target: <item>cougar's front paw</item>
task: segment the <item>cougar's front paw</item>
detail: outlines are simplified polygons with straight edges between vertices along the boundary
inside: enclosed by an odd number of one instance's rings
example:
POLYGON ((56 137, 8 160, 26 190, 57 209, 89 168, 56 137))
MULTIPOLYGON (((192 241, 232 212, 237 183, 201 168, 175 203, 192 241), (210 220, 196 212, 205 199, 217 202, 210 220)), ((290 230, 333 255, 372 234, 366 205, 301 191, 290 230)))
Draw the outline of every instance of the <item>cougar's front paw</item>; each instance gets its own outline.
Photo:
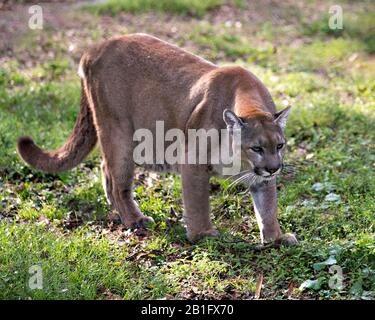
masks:
POLYGON ((291 247, 297 245, 298 243, 298 241, 294 234, 288 233, 281 235, 276 241, 277 244, 284 245, 291 247))
POLYGON ((212 228, 210 229, 196 233, 197 232, 191 232, 187 231, 187 237, 190 242, 193 243, 205 237, 216 237, 220 234, 218 230, 214 228, 212 228))
POLYGON ((147 229, 151 227, 151 226, 155 224, 154 219, 151 217, 147 216, 143 216, 132 225, 133 230, 134 229, 147 229))

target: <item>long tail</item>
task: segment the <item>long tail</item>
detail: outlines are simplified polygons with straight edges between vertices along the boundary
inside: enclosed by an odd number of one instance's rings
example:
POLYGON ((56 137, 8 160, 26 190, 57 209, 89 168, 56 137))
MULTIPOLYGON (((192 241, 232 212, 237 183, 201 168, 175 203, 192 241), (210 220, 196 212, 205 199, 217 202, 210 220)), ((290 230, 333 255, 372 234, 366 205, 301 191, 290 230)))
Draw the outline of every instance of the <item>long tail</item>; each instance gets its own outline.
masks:
POLYGON ((55 173, 65 171, 73 168, 83 161, 84 159, 95 146, 97 141, 97 133, 93 121, 93 117, 89 107, 85 91, 84 92, 83 81, 81 83, 81 95, 80 110, 72 134, 63 146, 59 149, 52 151, 43 150, 36 145, 30 137, 19 137, 17 144, 17 150, 22 159, 27 163, 37 169, 51 173, 55 173))

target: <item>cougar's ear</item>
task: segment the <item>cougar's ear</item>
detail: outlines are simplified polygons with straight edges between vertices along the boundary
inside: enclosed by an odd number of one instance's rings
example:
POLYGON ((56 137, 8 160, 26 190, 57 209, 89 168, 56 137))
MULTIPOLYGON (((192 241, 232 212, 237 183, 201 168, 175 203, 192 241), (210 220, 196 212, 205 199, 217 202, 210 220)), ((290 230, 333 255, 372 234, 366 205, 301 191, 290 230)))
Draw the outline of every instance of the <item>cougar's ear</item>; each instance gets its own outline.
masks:
POLYGON ((279 125, 283 130, 285 129, 289 113, 290 113, 291 108, 290 106, 274 114, 275 123, 279 125))
POLYGON ((228 129, 239 128, 241 128, 244 124, 240 118, 236 116, 233 112, 228 109, 225 109, 223 113, 223 118, 226 124, 228 129))

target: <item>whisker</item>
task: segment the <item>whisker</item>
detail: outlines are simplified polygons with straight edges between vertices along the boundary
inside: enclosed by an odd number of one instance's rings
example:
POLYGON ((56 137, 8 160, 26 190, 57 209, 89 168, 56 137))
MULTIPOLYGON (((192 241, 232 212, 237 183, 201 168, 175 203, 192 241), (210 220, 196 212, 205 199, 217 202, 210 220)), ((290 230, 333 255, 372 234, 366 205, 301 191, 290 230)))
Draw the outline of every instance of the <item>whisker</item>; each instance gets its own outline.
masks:
POLYGON ((229 189, 232 186, 234 186, 238 184, 243 181, 245 181, 248 177, 250 173, 248 174, 246 174, 240 177, 234 181, 229 185, 229 189))
POLYGON ((254 185, 254 182, 257 180, 257 176, 255 175, 254 174, 251 178, 251 180, 249 181, 249 185, 250 187, 253 183, 254 185))
POLYGON ((230 186, 230 187, 233 186, 237 185, 241 183, 246 184, 248 184, 248 182, 254 175, 255 174, 251 172, 247 172, 249 173, 245 174, 239 178, 234 181, 230 186))
POLYGON ((250 190, 250 188, 254 180, 255 178, 256 180, 256 175, 251 172, 247 175, 246 176, 246 180, 244 182, 245 186, 246 184, 246 188, 243 192, 239 193, 239 195, 243 195, 247 194, 250 190))
POLYGON ((236 177, 240 175, 241 174, 249 172, 249 170, 246 170, 242 171, 236 174, 231 176, 224 180, 227 181, 236 177))

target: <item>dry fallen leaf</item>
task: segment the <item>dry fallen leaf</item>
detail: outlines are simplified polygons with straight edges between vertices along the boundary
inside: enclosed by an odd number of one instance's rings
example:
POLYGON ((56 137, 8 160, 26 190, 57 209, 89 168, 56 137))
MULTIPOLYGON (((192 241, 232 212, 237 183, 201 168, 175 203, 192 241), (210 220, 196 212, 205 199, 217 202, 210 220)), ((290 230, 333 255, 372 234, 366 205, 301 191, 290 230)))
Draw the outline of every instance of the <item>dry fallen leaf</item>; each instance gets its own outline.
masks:
POLYGON ((263 283, 263 274, 260 274, 257 280, 256 287, 255 295, 255 299, 258 300, 260 298, 262 285, 263 283))
POLYGON ((288 286, 287 296, 289 300, 290 298, 291 300, 294 291, 295 285, 293 282, 290 282, 288 286))

